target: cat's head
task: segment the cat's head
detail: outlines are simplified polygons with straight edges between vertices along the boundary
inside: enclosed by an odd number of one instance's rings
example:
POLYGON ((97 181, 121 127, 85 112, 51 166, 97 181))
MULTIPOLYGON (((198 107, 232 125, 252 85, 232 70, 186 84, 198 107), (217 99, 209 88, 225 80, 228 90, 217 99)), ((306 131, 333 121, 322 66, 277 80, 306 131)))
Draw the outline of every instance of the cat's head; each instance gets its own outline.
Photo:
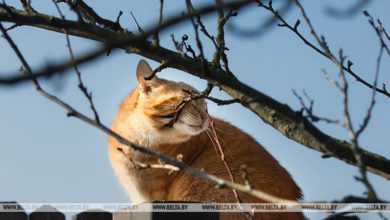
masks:
POLYGON ((183 108, 178 108, 183 100, 190 97, 190 93, 198 93, 198 91, 191 86, 182 82, 175 82, 159 78, 155 76, 151 79, 144 79, 151 76, 153 71, 145 60, 140 60, 137 67, 138 91, 138 97, 135 108, 137 115, 137 119, 138 133, 142 133, 141 137, 143 143, 152 145, 157 144, 162 144, 179 143, 187 140, 193 136, 197 135, 204 131, 208 126, 206 101, 203 99, 199 99, 193 100, 185 104, 183 108))

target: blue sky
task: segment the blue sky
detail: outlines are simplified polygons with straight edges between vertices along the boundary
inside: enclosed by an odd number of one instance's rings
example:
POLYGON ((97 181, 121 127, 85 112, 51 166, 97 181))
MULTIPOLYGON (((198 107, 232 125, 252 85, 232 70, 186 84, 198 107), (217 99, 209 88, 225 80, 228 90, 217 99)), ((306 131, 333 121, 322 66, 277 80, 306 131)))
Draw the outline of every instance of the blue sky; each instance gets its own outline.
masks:
MULTIPOLYGON (((113 173, 107 155, 107 138, 105 134, 77 119, 67 117, 65 110, 40 96, 29 82, 15 86, 0 86, 0 201, 37 202, 125 202, 129 201, 113 173)), ((292 89, 300 92, 304 89, 315 102, 314 110, 319 115, 342 120, 341 95, 334 86, 327 81, 321 72, 323 67, 336 79, 338 69, 330 62, 303 44, 292 32, 280 27, 272 27, 264 36, 248 38, 227 31, 227 45, 230 68, 240 80, 296 110, 300 109, 299 101, 293 96, 292 89)), ((209 102, 209 112, 232 123, 253 136, 289 171, 304 193, 305 201, 330 201, 350 194, 361 196, 364 189, 362 185, 354 180, 353 176, 358 174, 357 168, 335 159, 321 159, 321 154, 287 139, 248 110, 239 105, 219 106, 209 102)), ((379 48, 377 37, 364 16, 360 13, 348 18, 335 18, 327 14, 324 9, 330 6, 345 8, 339 1, 303 1, 305 7, 318 33, 324 34, 332 50, 343 48, 344 52, 355 64, 353 68, 365 79, 372 82, 379 48)), ((118 50, 103 59, 80 66, 81 73, 87 87, 91 92, 103 124, 110 125, 122 98, 136 86, 135 69, 140 56, 118 50)), ((20 27, 9 32, 35 71, 48 63, 69 57, 64 35, 28 27, 20 27)), ((131 10, 143 28, 151 27, 158 19, 158 0, 136 3, 117 1, 108 3, 88 1, 103 17, 114 20, 120 9, 124 11, 121 21, 122 26, 136 32, 137 28, 130 15, 131 10)), ((377 102, 371 122, 366 131, 361 137, 360 142, 366 149, 390 158, 390 150, 386 138, 390 130, 390 99, 377 94, 377 102)), ((92 116, 86 99, 78 89, 75 74, 70 70, 67 75, 54 77, 49 80, 40 80, 43 86, 85 114, 92 116)), ((371 92, 348 77, 351 89, 350 105, 355 126, 359 125, 367 109, 371 92)), ((255 27, 270 15, 263 10, 251 6, 229 22, 242 28, 255 27)), ((3 38, 0 42, 0 74, 15 73, 21 64, 3 38)), ((190 37, 189 42, 196 48, 191 25, 185 22, 161 33, 161 45, 174 49, 169 35, 173 33, 178 40, 184 33, 190 37)), ((200 90, 206 88, 206 82, 190 75, 173 69, 167 69, 160 73, 160 77, 189 83, 200 90)), ((390 30, 389 2, 378 0, 365 7, 375 18, 379 17, 386 28, 390 30)), ((370 173, 369 178, 381 199, 390 199, 389 182, 383 178, 370 173)), ((71 37, 72 49, 78 54, 97 47, 97 42, 71 37)), ((338 126, 319 123, 318 127, 332 136, 348 140, 347 132, 338 126)), ((33 1, 33 5, 39 12, 58 15, 51 0, 33 1)), ((390 84, 389 57, 384 56, 381 68, 380 83, 390 84)), ((184 2, 166 1, 165 18, 184 9, 184 2)), ((215 14, 203 19, 210 32, 215 33, 215 14)), ((294 23, 299 16, 297 9, 286 15, 289 22, 294 23)), ((60 5, 67 18, 75 18, 66 5, 60 5)), ((204 46, 208 58, 212 56, 213 46, 206 42, 204 46)), ((315 41, 308 33, 305 24, 298 26, 309 40, 315 41)), ((212 94, 223 99, 229 97, 216 89, 212 94)), ((20 9, 18 2, 6 1, 20 9)), ((149 61, 152 67, 159 66, 155 61, 149 61)), ((376 214, 365 216, 376 218, 376 214)))

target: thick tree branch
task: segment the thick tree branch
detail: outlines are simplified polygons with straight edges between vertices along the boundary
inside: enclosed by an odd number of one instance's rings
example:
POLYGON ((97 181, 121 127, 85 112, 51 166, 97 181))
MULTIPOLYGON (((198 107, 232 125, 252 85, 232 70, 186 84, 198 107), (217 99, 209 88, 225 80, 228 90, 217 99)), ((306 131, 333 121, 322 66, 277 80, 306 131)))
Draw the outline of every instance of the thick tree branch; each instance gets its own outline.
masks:
MULTIPOLYGON (((221 187, 226 187, 243 192, 247 193, 264 201, 276 203, 285 203, 296 204, 296 201, 280 198, 267 193, 260 190, 249 188, 245 185, 227 181, 200 169, 193 168, 187 165, 180 160, 151 149, 141 146, 129 141, 102 124, 98 120, 94 120, 86 116, 74 109, 74 108, 57 97, 45 91, 40 85, 38 81, 34 76, 33 71, 16 45, 7 33, 0 21, 0 30, 9 44, 16 54, 23 66, 22 71, 25 75, 30 75, 33 83, 37 91, 43 96, 67 110, 69 116, 75 117, 101 130, 107 134, 115 138, 119 142, 136 150, 155 157, 161 159, 165 162, 171 164, 171 166, 158 166, 154 165, 155 168, 163 168, 176 171, 179 169, 214 183, 221 187)), ((148 168, 149 165, 141 164, 144 168, 148 168)), ((120 147, 118 150, 123 151, 120 147)))
MULTIPOLYGON (((20 10, 12 9, 11 13, 7 12, 4 8, 0 8, 0 21, 9 21, 24 25, 34 26, 49 30, 57 31, 62 33, 62 28, 66 27, 70 34, 106 43, 113 42, 120 42, 113 46, 122 48, 129 52, 133 52, 158 62, 169 61, 170 66, 197 76, 222 89, 235 99, 240 100, 241 104, 248 108, 261 118, 264 122, 268 123, 287 137, 303 145, 356 166, 356 161, 351 150, 351 144, 341 140, 328 136, 319 130, 304 117, 298 114, 289 107, 248 86, 241 82, 233 76, 220 68, 216 67, 211 63, 207 63, 208 72, 205 72, 202 60, 188 57, 159 46, 154 45, 146 40, 144 36, 156 33, 155 32, 178 22, 179 18, 169 19, 160 25, 145 32, 145 34, 138 38, 131 34, 119 33, 107 30, 94 25, 69 21, 61 21, 61 19, 40 14, 30 15, 20 10)), ((363 151, 363 155, 368 171, 390 179, 390 162, 388 159, 376 154, 367 151, 363 151)), ((85 56, 83 62, 94 58, 103 54, 108 48, 103 48, 99 51, 95 51, 85 56)), ((215 10, 216 9, 208 6, 207 10, 197 10, 196 13, 215 10)), ((51 74, 56 71, 55 67, 50 73, 51 74)), ((64 70, 64 63, 60 65, 64 70)), ((75 64, 79 61, 76 57, 75 64)), ((69 67, 73 67, 73 62, 69 67)))
POLYGON ((111 21, 103 18, 100 16, 90 7, 82 0, 66 1, 68 0, 57 0, 57 2, 66 2, 69 4, 71 4, 72 8, 77 8, 74 10, 77 10, 82 13, 79 14, 86 16, 94 23, 96 23, 100 25, 105 28, 108 28, 115 31, 124 31, 124 30, 120 25, 118 19, 119 21, 120 14, 118 17, 116 22, 111 21))

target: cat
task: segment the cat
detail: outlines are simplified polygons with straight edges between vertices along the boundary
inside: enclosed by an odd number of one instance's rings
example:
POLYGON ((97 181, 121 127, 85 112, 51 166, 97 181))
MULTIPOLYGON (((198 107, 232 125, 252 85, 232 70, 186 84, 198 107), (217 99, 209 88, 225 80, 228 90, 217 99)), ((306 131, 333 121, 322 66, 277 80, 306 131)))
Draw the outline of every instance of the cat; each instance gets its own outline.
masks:
MULTIPOLYGON (((195 168, 202 169, 221 178, 229 180, 228 172, 216 150, 215 145, 208 132, 210 123, 207 119, 207 107, 204 99, 197 99, 185 104, 181 111, 177 113, 177 106, 192 93, 197 93, 196 89, 182 82, 175 82, 163 79, 156 76, 149 80, 145 79, 151 76, 153 71, 146 61, 140 60, 137 67, 136 73, 138 85, 122 102, 110 128, 123 137, 134 143, 160 152, 173 157, 179 156, 185 163, 195 168)), ((153 157, 124 146, 114 138, 110 136, 108 140, 109 148, 109 158, 116 175, 132 201, 136 203, 147 202, 158 200, 195 201, 226 203, 236 203, 235 197, 231 189, 218 189, 215 184, 181 171, 172 172, 166 169, 139 169, 138 164, 157 164, 161 161, 153 157)), ((289 174, 266 150, 249 135, 224 120, 212 117, 218 137, 225 151, 226 159, 230 165, 237 182, 243 184, 245 180, 240 169, 241 165, 246 165, 248 177, 254 188, 264 191, 278 197, 298 201, 301 197, 301 191, 289 174)), ((273 213, 257 213, 260 219, 268 218, 273 219, 303 219, 303 215, 299 213, 273 213)), ((255 203, 264 202, 259 199, 244 193, 238 193, 243 203, 255 203)), ((246 217, 241 213, 221 213, 221 217, 234 219, 246 217)))

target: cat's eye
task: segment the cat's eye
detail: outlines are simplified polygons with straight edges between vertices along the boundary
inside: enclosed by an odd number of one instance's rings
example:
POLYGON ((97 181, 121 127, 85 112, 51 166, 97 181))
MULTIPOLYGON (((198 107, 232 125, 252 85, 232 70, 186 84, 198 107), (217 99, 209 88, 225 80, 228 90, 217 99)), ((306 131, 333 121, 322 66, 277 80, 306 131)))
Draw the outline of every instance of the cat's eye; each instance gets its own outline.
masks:
POLYGON ((168 123, 167 123, 162 127, 172 128, 174 124, 175 124, 178 119, 181 112, 182 111, 177 111, 179 112, 175 112, 171 114, 164 115, 158 116, 161 118, 170 119, 168 123))
POLYGON ((170 122, 166 124, 165 123, 163 127, 168 128, 172 128, 175 122, 175 120, 173 119, 171 120, 170 121, 170 122))
POLYGON ((164 115, 158 116, 161 118, 166 118, 170 119, 175 117, 176 113, 175 112, 171 114, 164 115))

